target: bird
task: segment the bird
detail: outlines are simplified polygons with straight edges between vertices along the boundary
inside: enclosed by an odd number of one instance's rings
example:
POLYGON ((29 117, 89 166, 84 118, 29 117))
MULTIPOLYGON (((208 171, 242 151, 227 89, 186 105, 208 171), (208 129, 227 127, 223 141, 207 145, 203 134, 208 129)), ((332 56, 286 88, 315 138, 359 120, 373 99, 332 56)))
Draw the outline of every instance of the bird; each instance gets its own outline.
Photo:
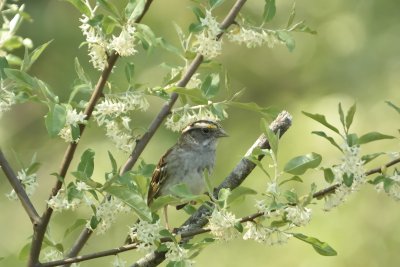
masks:
MULTIPOLYGON (((207 120, 197 120, 184 127, 176 144, 171 147, 161 158, 152 175, 147 197, 147 204, 150 206, 153 201, 158 197, 171 194, 170 189, 174 186, 181 183, 185 184, 190 192, 195 195, 204 194, 205 187, 204 172, 207 171, 210 175, 215 163, 216 149, 219 138, 229 136, 217 121, 207 120)), ((167 205, 164 208, 164 216, 166 225, 169 230, 167 210, 167 205)))

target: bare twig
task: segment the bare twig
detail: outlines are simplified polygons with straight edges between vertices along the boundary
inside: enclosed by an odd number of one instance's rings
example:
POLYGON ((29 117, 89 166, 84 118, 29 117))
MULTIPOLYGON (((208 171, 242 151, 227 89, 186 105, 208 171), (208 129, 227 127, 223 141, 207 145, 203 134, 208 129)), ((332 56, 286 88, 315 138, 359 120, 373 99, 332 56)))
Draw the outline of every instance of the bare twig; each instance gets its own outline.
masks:
POLYGON ((1 149, 0 150, 0 166, 19 199, 22 205, 29 217, 33 225, 35 225, 40 221, 40 217, 25 191, 23 187, 13 170, 4 156, 4 155, 1 149))

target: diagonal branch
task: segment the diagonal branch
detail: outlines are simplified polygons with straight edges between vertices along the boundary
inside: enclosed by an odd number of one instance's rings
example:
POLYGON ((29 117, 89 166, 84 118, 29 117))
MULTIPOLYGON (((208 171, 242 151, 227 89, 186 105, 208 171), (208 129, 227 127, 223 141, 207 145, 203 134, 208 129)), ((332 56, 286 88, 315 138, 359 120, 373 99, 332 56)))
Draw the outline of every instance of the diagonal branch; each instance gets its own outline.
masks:
POLYGON ((40 217, 25 191, 21 183, 15 174, 13 170, 4 156, 4 155, 1 149, 0 150, 0 166, 8 180, 18 197, 22 205, 29 217, 33 225, 35 225, 39 222, 40 218, 40 217))
MULTIPOLYGON (((258 147, 263 149, 270 148, 269 142, 264 134, 262 134, 251 147, 229 175, 225 179, 215 190, 214 193, 217 197, 219 191, 223 188, 233 189, 239 186, 248 176, 256 166, 256 164, 248 159, 248 156, 252 154, 253 150, 258 147)), ((205 203, 188 219, 184 223, 176 232, 185 237, 189 232, 203 231, 201 230, 208 222, 208 218, 211 214, 211 211, 209 207, 209 203, 205 203)), ((291 115, 287 112, 283 110, 278 116, 270 125, 270 129, 275 133, 279 132, 281 137, 286 132, 291 125, 292 121, 291 115)), ((150 253, 132 265, 134 267, 145 267, 156 266, 165 260, 165 256, 166 252, 160 252, 157 251, 150 253)), ((187 241, 191 238, 188 237, 183 240, 187 241)), ((263 156, 262 155, 258 158, 261 160, 263 156)))

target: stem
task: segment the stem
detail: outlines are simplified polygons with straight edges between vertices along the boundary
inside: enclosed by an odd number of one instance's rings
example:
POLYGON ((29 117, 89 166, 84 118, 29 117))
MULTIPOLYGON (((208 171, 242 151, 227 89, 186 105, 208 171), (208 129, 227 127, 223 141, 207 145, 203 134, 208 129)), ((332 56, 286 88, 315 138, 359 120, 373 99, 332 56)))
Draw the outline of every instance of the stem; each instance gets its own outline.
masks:
MULTIPOLYGON (((339 183, 330 186, 317 192, 313 194, 313 198, 317 198, 318 199, 323 197, 329 194, 334 193, 336 189, 341 185, 339 183)), ((398 163, 400 163, 400 158, 397 158, 393 160, 380 167, 375 168, 365 172, 364 175, 367 176, 378 173, 382 173, 383 166, 385 168, 386 168, 390 167, 398 163)))
POLYGON ((18 197, 22 205, 29 217, 33 225, 35 225, 40 221, 40 217, 25 191, 21 183, 15 174, 13 170, 4 156, 3 152, 2 151, 0 147, 0 166, 8 180, 18 197))

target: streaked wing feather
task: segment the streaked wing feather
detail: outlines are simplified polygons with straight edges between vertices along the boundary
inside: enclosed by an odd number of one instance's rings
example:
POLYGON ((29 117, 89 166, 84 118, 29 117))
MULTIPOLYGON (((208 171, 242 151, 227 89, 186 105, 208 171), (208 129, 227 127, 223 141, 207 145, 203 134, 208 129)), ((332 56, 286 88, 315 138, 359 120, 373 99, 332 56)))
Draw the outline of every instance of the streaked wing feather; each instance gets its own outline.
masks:
POLYGON ((160 160, 153 173, 148 193, 147 201, 148 205, 150 205, 154 199, 155 198, 156 198, 162 185, 165 180, 166 176, 166 165, 166 158, 172 150, 172 148, 170 148, 162 157, 160 160))

